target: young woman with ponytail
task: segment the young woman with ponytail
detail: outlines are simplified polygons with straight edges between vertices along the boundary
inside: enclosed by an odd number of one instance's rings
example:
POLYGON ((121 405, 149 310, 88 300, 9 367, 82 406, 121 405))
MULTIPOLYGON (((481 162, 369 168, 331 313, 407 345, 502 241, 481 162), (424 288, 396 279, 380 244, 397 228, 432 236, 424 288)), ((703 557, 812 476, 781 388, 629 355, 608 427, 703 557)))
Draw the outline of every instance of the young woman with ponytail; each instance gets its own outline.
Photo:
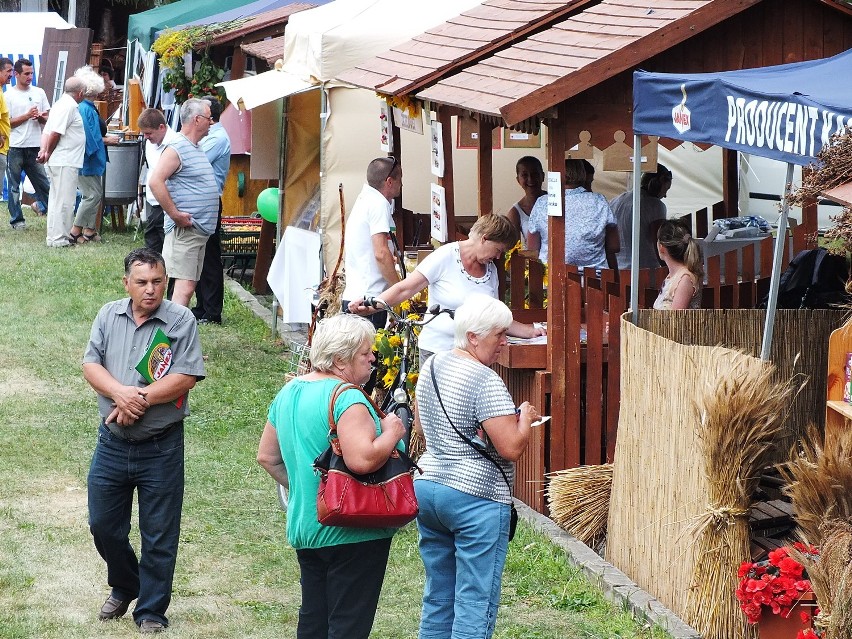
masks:
POLYGON ((657 236, 657 246, 660 258, 664 261, 669 271, 659 295, 653 306, 657 310, 697 309, 701 307, 701 296, 703 280, 703 259, 699 243, 691 236, 691 232, 680 222, 673 220, 666 220, 659 228, 657 236))

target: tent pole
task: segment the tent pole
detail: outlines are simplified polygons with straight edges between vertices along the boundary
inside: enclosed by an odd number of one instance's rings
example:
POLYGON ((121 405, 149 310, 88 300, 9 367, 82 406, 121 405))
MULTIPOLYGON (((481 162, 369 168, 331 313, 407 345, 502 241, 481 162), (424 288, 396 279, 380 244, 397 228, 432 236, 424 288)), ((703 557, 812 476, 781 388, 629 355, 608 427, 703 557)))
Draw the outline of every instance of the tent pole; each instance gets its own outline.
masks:
MULTIPOLYGON (((284 211, 286 168, 287 142, 287 124, 288 106, 289 98, 285 97, 282 103, 281 128, 281 138, 279 151, 280 155, 279 162, 279 205, 278 218, 276 224, 276 233, 275 250, 281 250, 282 241, 284 211)), ((273 290, 272 313, 272 337, 274 340, 277 336, 277 330, 278 310, 280 306, 279 301, 273 290)))
POLYGON ((787 226, 789 210, 789 197, 791 193, 794 165, 788 162, 787 166, 783 205, 779 222, 774 252, 773 267, 770 283, 763 339, 761 351, 761 360, 769 362, 770 350, 772 341, 781 269, 784 251, 786 247, 787 226))
POLYGON ((639 294, 638 286, 639 272, 638 264, 639 260, 640 216, 640 183, 641 161, 641 135, 634 133, 632 188, 632 236, 631 259, 631 284, 630 305, 632 312, 632 323, 638 326, 639 294))

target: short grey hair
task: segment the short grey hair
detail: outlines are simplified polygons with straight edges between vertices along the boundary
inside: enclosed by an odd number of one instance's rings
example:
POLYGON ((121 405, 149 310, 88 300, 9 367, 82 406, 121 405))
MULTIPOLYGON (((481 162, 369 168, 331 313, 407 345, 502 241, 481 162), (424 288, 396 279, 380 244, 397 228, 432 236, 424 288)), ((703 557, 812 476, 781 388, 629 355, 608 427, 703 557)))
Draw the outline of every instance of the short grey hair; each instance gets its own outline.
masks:
POLYGON ((508 329, 513 321, 512 312, 503 302, 485 294, 477 293, 468 296, 465 302, 455 311, 454 322, 454 347, 461 349, 467 349, 469 345, 467 336, 469 332, 481 337, 492 331, 508 329))
POLYGON ((82 81, 84 86, 84 96, 88 98, 96 96, 104 91, 105 85, 103 77, 90 66, 87 65, 78 69, 74 72, 74 76, 82 81))
POLYGON ((195 116, 205 116, 205 107, 209 108, 209 104, 204 100, 196 98, 190 98, 181 105, 180 112, 180 118, 182 125, 186 126, 195 116))
POLYGON ((84 92, 86 87, 84 83, 79 77, 71 76, 65 81, 64 86, 64 93, 72 94, 80 92, 84 92))
POLYGON ((347 363, 354 360, 355 356, 365 341, 374 342, 376 330, 370 321, 360 316, 344 313, 340 313, 319 321, 313 335, 310 353, 311 363, 314 369, 323 372, 332 372, 335 359, 347 363))

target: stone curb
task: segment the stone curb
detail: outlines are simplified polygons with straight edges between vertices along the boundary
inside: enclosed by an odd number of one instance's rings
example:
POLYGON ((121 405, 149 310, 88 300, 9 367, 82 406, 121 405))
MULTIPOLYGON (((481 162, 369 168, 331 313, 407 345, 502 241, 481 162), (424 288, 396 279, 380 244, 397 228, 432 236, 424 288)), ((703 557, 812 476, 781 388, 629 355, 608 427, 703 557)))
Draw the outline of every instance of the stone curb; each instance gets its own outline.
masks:
MULTIPOLYGON (((264 306, 249 292, 245 290, 239 282, 225 275, 225 286, 230 291, 271 329, 273 316, 272 311, 264 306)), ((279 337, 287 343, 289 347, 296 346, 301 346, 305 345, 308 328, 308 324, 288 324, 278 320, 277 329, 279 337)))
MULTIPOLYGON (((625 574, 607 562, 587 546, 557 526, 553 521, 516 499, 515 504, 519 514, 536 530, 549 537, 553 543, 563 549, 569 562, 581 570, 591 582, 600 587, 607 598, 617 604, 625 605, 635 617, 657 625, 667 631, 673 639, 701 639, 701 635, 648 593, 642 590, 625 574)), ((256 315, 272 328, 272 311, 264 306, 235 280, 225 276, 225 286, 256 315)), ((289 324, 277 322, 279 337, 291 346, 303 346, 306 340, 308 324, 289 324)))
POLYGON ((535 511, 519 500, 515 499, 515 505, 520 517, 526 520, 534 529, 550 538, 551 542, 563 549, 569 562, 581 570, 590 581, 600 587, 607 598, 615 603, 625 605, 635 617, 656 625, 662 628, 671 635, 672 639, 702 639, 697 631, 686 624, 654 597, 642 590, 628 576, 606 561, 587 546, 560 528, 550 519, 535 511))

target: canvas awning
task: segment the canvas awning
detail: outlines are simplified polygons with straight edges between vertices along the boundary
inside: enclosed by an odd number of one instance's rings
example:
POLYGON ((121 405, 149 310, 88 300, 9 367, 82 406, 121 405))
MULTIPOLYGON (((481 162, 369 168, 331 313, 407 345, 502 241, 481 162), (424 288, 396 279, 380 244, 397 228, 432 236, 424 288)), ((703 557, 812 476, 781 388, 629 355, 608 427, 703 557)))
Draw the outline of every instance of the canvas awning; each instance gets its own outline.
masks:
POLYGON ((318 88, 318 84, 303 79, 287 72, 276 70, 272 70, 253 76, 249 76, 236 80, 223 82, 218 85, 224 88, 228 100, 242 109, 251 109, 278 99, 313 89, 318 88))
MULTIPOLYGON (((638 216, 639 178, 638 163, 641 152, 641 135, 654 135, 711 144, 787 162, 786 186, 776 239, 761 357, 767 361, 770 352, 789 209, 788 197, 792 187, 793 165, 811 163, 833 133, 842 131, 852 120, 852 89, 839 78, 845 78, 852 63, 852 49, 829 58, 757 68, 715 73, 685 74, 634 72, 633 84, 634 172, 633 264, 638 260, 639 229, 638 216)), ((631 272, 631 305, 635 322, 638 310, 638 269, 631 272)))
MULTIPOLYGON (((266 0, 255 2, 248 0, 218 0, 214 2, 200 2, 196 0, 180 0, 176 2, 130 16, 128 23, 128 43, 137 39, 143 48, 149 49, 155 38, 156 32, 169 27, 173 28, 187 23, 196 20, 234 9, 242 8, 245 12, 248 6, 268 4, 266 0)), ((261 8, 254 13, 265 10, 261 8)), ((242 15, 251 15, 244 12, 242 15)))
POLYGON ((852 66, 852 49, 830 58, 768 67, 713 73, 689 74, 654 73, 638 71, 634 74, 634 132, 710 144, 799 165, 810 164, 830 137, 852 123, 852 85, 837 79, 847 77, 852 66))

